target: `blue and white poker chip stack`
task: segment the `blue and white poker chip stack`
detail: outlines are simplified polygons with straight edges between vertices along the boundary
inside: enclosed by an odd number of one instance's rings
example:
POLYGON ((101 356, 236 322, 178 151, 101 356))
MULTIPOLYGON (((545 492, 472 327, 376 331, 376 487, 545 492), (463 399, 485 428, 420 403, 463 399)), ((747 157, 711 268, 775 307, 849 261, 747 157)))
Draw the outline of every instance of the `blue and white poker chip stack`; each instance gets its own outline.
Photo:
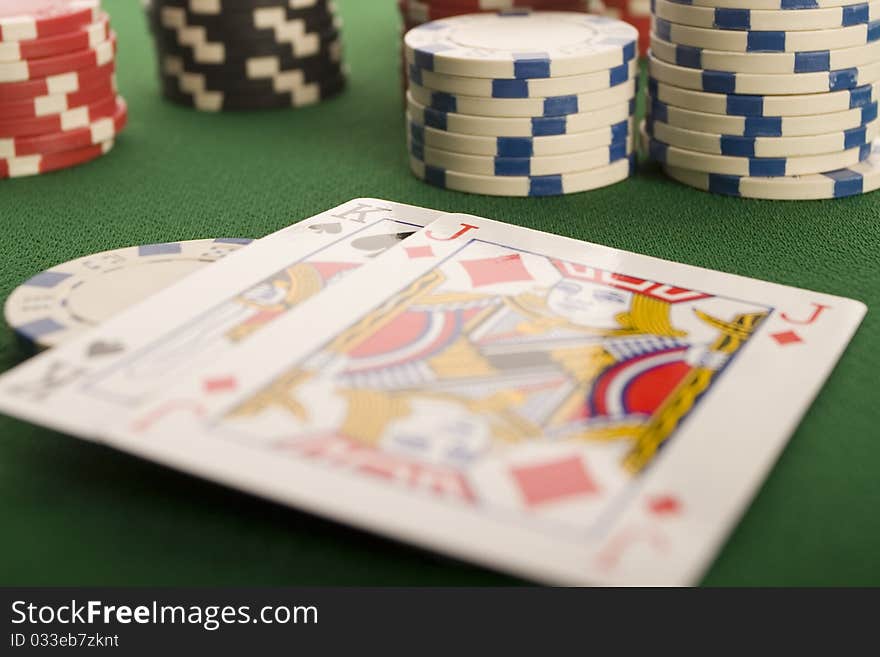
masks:
POLYGON ((649 76, 648 117, 642 127, 643 146, 674 180, 711 192, 744 197, 784 200, 839 198, 880 189, 880 124, 877 105, 880 98, 880 0, 858 3, 853 0, 652 0, 652 24, 649 76))
POLYGON ((579 192, 603 187, 626 179, 632 172, 634 138, 632 120, 638 73, 636 29, 622 21, 572 12, 533 12, 521 10, 486 14, 470 14, 424 23, 405 34, 405 54, 409 77, 407 97, 407 133, 411 169, 417 177, 439 187, 471 193, 500 196, 549 196, 579 192))

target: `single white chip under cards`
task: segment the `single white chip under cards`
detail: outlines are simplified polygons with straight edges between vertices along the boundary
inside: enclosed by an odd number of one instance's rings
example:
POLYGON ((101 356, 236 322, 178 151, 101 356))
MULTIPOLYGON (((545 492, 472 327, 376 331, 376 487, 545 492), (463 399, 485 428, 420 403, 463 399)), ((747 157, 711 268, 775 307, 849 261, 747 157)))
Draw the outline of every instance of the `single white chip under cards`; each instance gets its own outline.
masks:
POLYGON ((6 300, 4 311, 6 322, 23 341, 40 348, 53 347, 93 327, 205 266, 214 262, 250 243, 251 239, 219 238, 143 245, 116 249, 88 255, 53 267, 35 275, 16 288, 6 300))

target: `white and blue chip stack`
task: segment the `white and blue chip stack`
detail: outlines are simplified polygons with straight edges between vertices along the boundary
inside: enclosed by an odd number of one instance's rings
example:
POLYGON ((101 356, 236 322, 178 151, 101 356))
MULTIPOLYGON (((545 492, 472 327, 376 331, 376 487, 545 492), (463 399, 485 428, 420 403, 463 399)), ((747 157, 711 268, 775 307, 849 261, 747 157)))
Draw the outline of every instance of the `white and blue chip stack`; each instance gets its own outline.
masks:
POLYGON ((880 0, 859 3, 852 0, 653 0, 652 32, 650 37, 648 114, 642 129, 643 146, 671 178, 694 187, 726 195, 779 200, 824 199, 857 195, 880 188, 880 125, 877 102, 880 97, 880 0))
POLYGON ((552 196, 596 189, 627 179, 633 170, 633 113, 638 73, 636 29, 622 21, 572 12, 533 12, 523 10, 485 14, 470 14, 424 23, 405 34, 405 54, 409 77, 406 120, 410 163, 415 176, 433 185, 463 192, 499 196, 552 196))

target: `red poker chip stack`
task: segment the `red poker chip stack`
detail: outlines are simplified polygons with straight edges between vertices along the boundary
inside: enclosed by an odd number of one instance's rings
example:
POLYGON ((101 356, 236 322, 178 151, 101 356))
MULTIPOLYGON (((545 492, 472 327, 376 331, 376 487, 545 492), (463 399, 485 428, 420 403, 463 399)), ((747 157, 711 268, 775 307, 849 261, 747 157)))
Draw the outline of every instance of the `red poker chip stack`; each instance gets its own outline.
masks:
POLYGON ((594 12, 603 15, 625 21, 637 28, 639 32, 639 44, 641 56, 645 56, 649 48, 651 25, 651 0, 601 0, 601 6, 594 6, 594 12))
POLYGON ((100 157, 113 147, 115 137, 124 129, 127 119, 127 106, 117 92, 115 69, 116 38, 107 15, 100 9, 100 0, 1 0, 0 5, 0 178, 35 175, 72 167, 100 157))
POLYGON ((424 23, 443 18, 472 13, 490 13, 509 10, 524 9, 551 11, 576 11, 596 13, 595 9, 604 9, 601 0, 397 0, 402 20, 401 43, 401 76, 404 93, 407 86, 407 77, 403 43, 403 35, 409 30, 424 23))

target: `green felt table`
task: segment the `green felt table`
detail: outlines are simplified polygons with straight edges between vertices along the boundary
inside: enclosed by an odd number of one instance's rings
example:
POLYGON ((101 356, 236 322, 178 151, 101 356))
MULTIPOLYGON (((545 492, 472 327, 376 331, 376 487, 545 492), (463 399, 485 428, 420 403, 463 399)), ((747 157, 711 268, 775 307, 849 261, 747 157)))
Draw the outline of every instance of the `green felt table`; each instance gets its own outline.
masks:
MULTIPOLYGON (((40 177, 0 182, 0 216, 5 237, 0 267, 0 299, 27 277, 54 264, 92 252, 134 244, 223 236, 258 237, 356 197, 367 196, 480 215, 641 253, 862 300, 871 308, 880 308, 880 194, 826 202, 774 203, 713 196, 667 181, 653 165, 643 165, 637 177, 604 190, 550 199, 489 198, 443 191, 418 182, 408 171, 401 109, 398 20, 393 0, 339 0, 352 84, 344 96, 313 108, 262 113, 203 114, 169 104, 159 98, 153 53, 139 4, 131 0, 105 0, 119 37, 118 80, 130 107, 130 125, 110 155, 81 168, 40 177)), ((91 585, 506 584, 517 580, 363 533, 207 483, 95 445, 2 417, 0 436, 0 585, 91 585)), ((880 584, 880 417, 877 384, 880 318, 871 312, 750 508, 703 580, 706 585, 880 584)), ((10 332, 0 331, 0 368, 10 368, 25 357, 10 332)))

